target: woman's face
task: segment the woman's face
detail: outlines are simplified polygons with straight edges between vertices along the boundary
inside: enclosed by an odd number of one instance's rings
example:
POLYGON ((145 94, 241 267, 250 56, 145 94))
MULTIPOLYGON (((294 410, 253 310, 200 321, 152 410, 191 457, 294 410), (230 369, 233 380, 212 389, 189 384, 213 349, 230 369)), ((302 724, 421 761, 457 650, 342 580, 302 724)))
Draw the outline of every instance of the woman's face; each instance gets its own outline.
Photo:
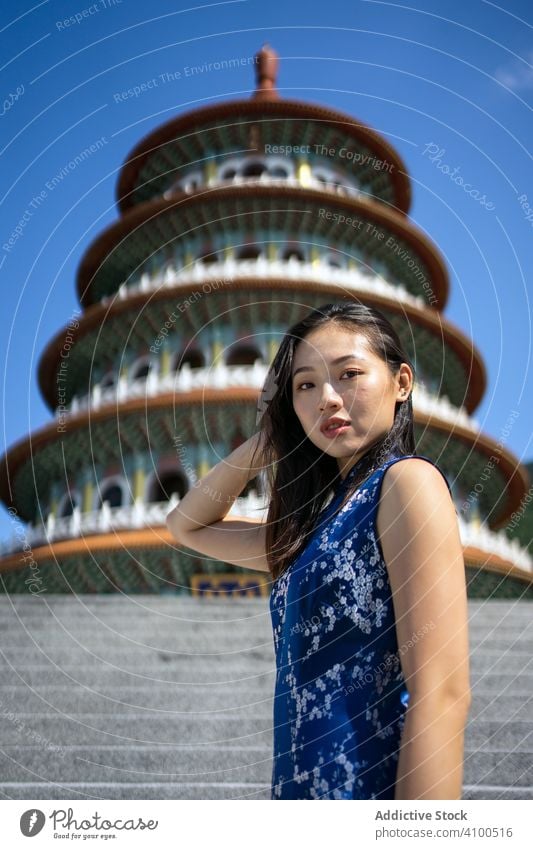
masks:
POLYGON ((412 371, 407 364, 402 364, 394 378, 386 364, 372 352, 365 336, 356 330, 349 330, 331 322, 309 332, 306 338, 300 341, 296 347, 292 370, 293 407, 306 435, 322 451, 336 458, 343 478, 358 459, 378 440, 387 434, 393 423, 396 402, 407 399, 412 387, 412 371), (348 425, 338 431, 330 431, 331 436, 321 431, 321 426, 330 418, 335 416, 348 421, 348 425), (334 362, 343 357, 343 362, 334 362))

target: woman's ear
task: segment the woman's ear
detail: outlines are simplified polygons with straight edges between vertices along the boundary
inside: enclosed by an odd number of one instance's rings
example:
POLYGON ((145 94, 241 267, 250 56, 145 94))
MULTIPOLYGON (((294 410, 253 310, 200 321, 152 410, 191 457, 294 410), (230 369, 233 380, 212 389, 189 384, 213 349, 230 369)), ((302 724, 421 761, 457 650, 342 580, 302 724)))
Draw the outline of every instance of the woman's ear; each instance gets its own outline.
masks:
POLYGON ((400 367, 396 378, 398 390, 397 395, 397 402, 403 402, 407 400, 412 390, 413 384, 413 374, 409 365, 403 362, 400 367))

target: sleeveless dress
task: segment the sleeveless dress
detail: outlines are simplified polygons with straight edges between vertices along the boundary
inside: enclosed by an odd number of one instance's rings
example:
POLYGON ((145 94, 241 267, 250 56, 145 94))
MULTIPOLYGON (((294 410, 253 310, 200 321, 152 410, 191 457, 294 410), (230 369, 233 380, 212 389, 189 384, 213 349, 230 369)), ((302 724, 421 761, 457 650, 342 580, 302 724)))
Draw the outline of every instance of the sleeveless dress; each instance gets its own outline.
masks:
POLYGON ((417 457, 438 466, 428 456, 392 455, 362 483, 336 516, 332 515, 341 502, 361 460, 352 467, 322 512, 304 550, 273 583, 269 601, 276 661, 276 675, 273 715, 274 736, 271 799, 394 799, 400 743, 409 696, 402 671, 388 573, 376 529, 376 518, 382 481, 387 467, 407 457, 417 457))

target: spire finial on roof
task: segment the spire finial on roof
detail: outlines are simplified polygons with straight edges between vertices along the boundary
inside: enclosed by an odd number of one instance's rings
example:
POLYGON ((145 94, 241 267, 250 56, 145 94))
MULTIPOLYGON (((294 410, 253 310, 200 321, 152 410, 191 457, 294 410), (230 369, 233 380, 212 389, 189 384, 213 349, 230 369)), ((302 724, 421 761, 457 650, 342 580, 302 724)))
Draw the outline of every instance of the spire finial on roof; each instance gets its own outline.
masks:
POLYGON ((279 58, 277 53, 265 42, 260 50, 255 54, 256 68, 256 89, 251 98, 268 100, 279 99, 279 94, 276 88, 276 82, 279 63, 279 58))

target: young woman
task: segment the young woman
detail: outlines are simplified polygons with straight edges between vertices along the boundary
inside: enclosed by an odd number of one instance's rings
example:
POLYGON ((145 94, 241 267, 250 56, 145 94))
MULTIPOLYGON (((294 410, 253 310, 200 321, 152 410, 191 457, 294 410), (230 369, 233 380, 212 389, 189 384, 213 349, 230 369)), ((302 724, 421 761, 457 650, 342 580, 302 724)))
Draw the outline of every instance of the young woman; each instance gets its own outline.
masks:
POLYGON ((464 733, 470 702, 466 587, 463 556, 455 510, 447 481, 433 461, 415 454, 411 392, 415 373, 393 327, 379 311, 350 301, 323 305, 287 331, 274 358, 265 387, 260 429, 196 483, 167 518, 167 525, 179 543, 206 555, 248 568, 270 572, 273 581, 270 599, 277 672, 274 699, 274 754, 271 799, 461 799, 464 733), (263 468, 268 479, 270 500, 266 523, 225 518, 232 502, 263 468))

